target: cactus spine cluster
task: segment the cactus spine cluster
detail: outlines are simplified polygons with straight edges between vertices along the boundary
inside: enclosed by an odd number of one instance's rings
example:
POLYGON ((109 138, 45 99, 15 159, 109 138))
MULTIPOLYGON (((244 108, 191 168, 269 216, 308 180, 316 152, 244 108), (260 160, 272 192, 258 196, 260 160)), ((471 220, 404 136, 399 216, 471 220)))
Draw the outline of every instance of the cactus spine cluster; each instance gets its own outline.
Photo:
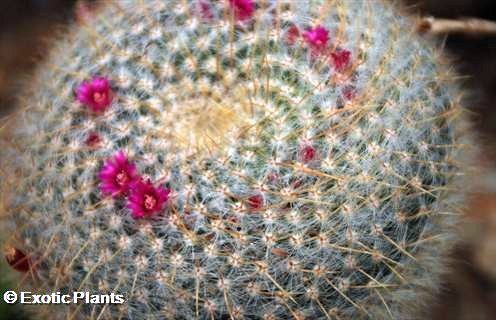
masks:
POLYGON ((45 306, 50 314, 57 309, 61 318, 128 319, 408 319, 416 317, 425 296, 435 288, 453 238, 459 199, 454 181, 459 173, 459 93, 448 70, 442 66, 437 50, 413 34, 411 22, 389 4, 378 1, 234 1, 117 1, 101 7, 91 23, 72 28, 37 74, 22 101, 23 108, 9 126, 10 138, 2 143, 2 169, 9 193, 5 222, 8 244, 30 255, 32 267, 25 278, 40 292, 77 291, 124 293, 126 303, 119 305, 93 305, 45 306), (118 152, 125 154, 139 173, 170 195, 157 214, 136 219, 123 196, 114 198, 101 192, 99 174, 104 163, 118 152), (74 97, 78 86, 96 76, 109 79, 113 96, 92 96, 111 105, 102 112, 93 112, 74 97))

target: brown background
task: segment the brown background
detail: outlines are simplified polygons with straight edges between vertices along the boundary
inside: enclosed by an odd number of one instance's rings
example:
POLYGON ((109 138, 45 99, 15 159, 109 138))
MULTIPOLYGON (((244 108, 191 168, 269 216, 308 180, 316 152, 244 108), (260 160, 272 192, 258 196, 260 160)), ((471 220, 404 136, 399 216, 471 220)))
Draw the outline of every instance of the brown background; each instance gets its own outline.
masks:
MULTIPOLYGON (((479 320, 496 320, 496 138, 496 37, 484 37, 448 36, 446 40, 446 49, 452 57, 459 72, 466 77, 464 85, 469 95, 467 107, 476 113, 475 122, 482 151, 478 158, 481 165, 483 179, 479 179, 466 211, 467 221, 463 226, 465 241, 453 255, 456 262, 454 269, 446 279, 437 304, 432 306, 430 319, 479 320)), ((16 94, 22 86, 29 72, 45 54, 50 44, 50 36, 59 26, 74 21, 75 1, 67 0, 0 0, 0 115, 6 114, 15 107, 16 94)), ((404 0, 410 11, 430 15, 453 18, 471 16, 496 20, 496 0, 428 0, 420 1, 404 0)), ((14 319, 24 317, 16 307, 9 307, 4 311, 4 304, 0 309, 0 319, 14 319)))

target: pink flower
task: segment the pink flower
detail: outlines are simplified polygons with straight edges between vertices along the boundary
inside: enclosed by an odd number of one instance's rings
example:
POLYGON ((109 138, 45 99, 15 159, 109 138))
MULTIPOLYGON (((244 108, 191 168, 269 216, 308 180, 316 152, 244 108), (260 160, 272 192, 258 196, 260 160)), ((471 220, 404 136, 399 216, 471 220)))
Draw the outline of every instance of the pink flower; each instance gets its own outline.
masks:
POLYGON ((251 196, 246 200, 251 211, 258 211, 263 207, 264 203, 264 198, 262 194, 256 194, 251 196))
POLYGON ((351 52, 347 50, 343 49, 344 50, 338 50, 334 52, 331 53, 331 61, 336 71, 341 72, 345 70, 349 65, 351 60, 351 52))
POLYGON ((206 0, 199 0, 197 4, 197 10, 202 19, 208 21, 212 20, 214 17, 210 3, 206 0))
POLYGON ((234 13, 236 20, 243 21, 250 19, 253 16, 255 8, 254 1, 252 0, 228 0, 230 6, 234 13))
POLYGON ((149 180, 145 182, 142 180, 138 180, 131 185, 131 192, 128 198, 128 208, 132 210, 132 214, 133 218, 137 219, 154 215, 156 213, 162 210, 164 203, 168 201, 171 190, 161 187, 155 187, 149 180))
POLYGON ((299 153, 299 156, 302 162, 306 163, 310 162, 316 158, 317 154, 317 150, 311 145, 307 144, 307 145, 302 146, 299 153))
POLYGON ((113 93, 108 79, 103 77, 96 77, 91 80, 83 83, 78 87, 76 92, 77 100, 95 112, 101 112, 105 110, 111 103, 113 98, 113 93))
POLYGON ((303 37, 314 53, 322 53, 326 49, 329 38, 329 34, 328 30, 324 27, 320 26, 316 26, 303 33, 303 37))
POLYGON ((300 35, 300 31, 297 26, 293 25, 287 29, 285 36, 285 41, 288 45, 292 45, 295 44, 298 39, 300 35))
POLYGON ((95 132, 90 132, 88 135, 86 141, 85 139, 85 144, 91 148, 95 148, 101 141, 101 139, 99 135, 95 132))
POLYGON ((100 188, 102 193, 111 195, 115 198, 122 195, 126 195, 130 188, 131 184, 139 179, 135 165, 129 161, 123 151, 119 151, 115 156, 108 160, 106 162, 99 173, 99 178, 101 182, 100 188))

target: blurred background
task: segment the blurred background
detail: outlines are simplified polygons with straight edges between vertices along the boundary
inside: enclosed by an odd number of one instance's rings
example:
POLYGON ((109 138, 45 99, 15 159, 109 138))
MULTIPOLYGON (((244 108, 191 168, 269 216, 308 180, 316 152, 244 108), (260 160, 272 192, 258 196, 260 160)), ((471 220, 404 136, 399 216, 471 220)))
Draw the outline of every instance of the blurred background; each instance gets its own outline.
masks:
MULTIPOLYGON (((483 148, 477 158, 482 170, 480 175, 473 178, 477 182, 467 205, 466 220, 462 227, 465 241, 453 253, 455 264, 451 273, 445 277, 442 291, 439 295, 436 303, 431 306, 429 319, 474 320, 496 320, 496 37, 473 37, 457 35, 451 35, 444 38, 447 52, 452 59, 460 74, 464 76, 463 84, 468 90, 468 107, 475 115, 475 125, 478 131, 478 141, 483 148)), ((43 59, 50 47, 53 35, 61 26, 81 20, 91 7, 95 6, 96 1, 54 0, 0 0, 0 116, 5 115, 15 108, 16 93, 38 62, 43 59)), ((452 18, 467 17, 477 17, 496 21, 496 0, 402 0, 411 12, 429 16, 452 18)), ((0 304, 0 319, 29 319, 19 307, 6 305, 2 300, 0 304)), ((3 276, 7 267, 5 260, 1 257, 0 266, 0 293, 14 286, 3 276)))

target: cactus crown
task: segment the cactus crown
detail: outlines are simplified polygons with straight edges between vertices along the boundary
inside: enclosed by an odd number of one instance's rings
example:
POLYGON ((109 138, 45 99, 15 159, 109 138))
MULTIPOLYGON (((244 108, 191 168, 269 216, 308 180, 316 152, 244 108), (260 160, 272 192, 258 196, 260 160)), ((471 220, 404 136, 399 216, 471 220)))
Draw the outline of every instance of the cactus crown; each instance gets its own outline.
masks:
POLYGON ((456 119, 459 113, 457 88, 448 81, 450 73, 440 65, 437 51, 411 33, 411 23, 388 4, 377 1, 174 1, 117 2, 104 6, 91 24, 73 28, 71 36, 61 43, 36 76, 12 131, 14 137, 4 143, 3 167, 16 175, 8 180, 13 195, 8 206, 9 242, 32 256, 36 286, 49 291, 124 292, 127 303, 103 307, 91 305, 71 306, 71 314, 87 317, 146 319, 151 318, 343 319, 348 318, 409 318, 422 296, 435 285, 453 235, 457 198, 453 191, 453 177, 460 173, 456 156, 459 145, 456 119))

